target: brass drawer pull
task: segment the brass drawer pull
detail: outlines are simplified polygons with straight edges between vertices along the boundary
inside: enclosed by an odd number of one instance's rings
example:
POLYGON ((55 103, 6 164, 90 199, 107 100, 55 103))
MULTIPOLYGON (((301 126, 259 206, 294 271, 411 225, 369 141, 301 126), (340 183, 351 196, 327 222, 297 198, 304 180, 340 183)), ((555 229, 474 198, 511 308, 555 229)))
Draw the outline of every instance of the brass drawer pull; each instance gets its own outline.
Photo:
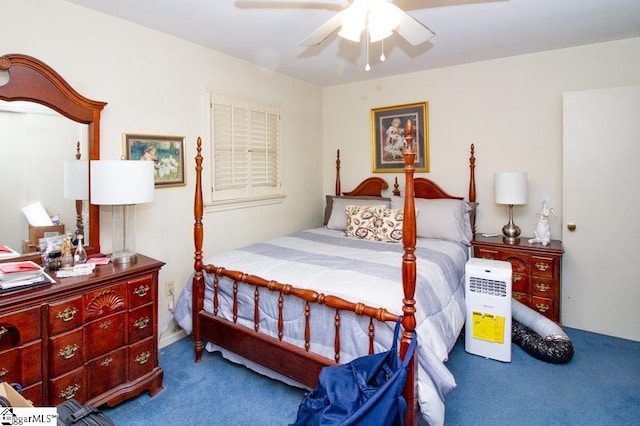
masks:
POLYGON ((536 283, 536 288, 541 292, 547 292, 550 288, 550 286, 544 283, 536 283))
POLYGON ((3 326, 1 327, 0 328, 0 339, 2 339, 2 338, 9 330, 3 326))
POLYGON ((62 320, 63 322, 67 322, 72 320, 75 316, 78 310, 74 307, 71 308, 67 307, 62 311, 57 313, 56 318, 62 320))
POLYGON ((143 364, 145 364, 149 359, 151 355, 149 351, 146 351, 136 356, 135 361, 142 365, 143 364))
POLYGON ((538 310, 539 311, 543 313, 550 309, 550 306, 549 306, 545 304, 539 303, 535 305, 538 310))
POLYGON ((134 290, 134 294, 135 294, 140 297, 144 297, 150 289, 151 288, 147 285, 141 285, 134 290))
POLYGON ((7 369, 3 367, 1 371, 0 369, 0 378, 4 377, 5 375, 9 373, 9 369, 8 371, 7 369))
POLYGON ((70 385, 64 390, 59 393, 59 397, 68 400, 74 397, 79 389, 80 389, 80 385, 76 384, 72 384, 74 385, 70 385))
POLYGON ((111 320, 107 320, 103 322, 99 325, 100 328, 105 330, 109 328, 112 324, 112 322, 111 320))
POLYGON ((538 270, 543 272, 548 270, 551 267, 548 263, 538 262, 534 264, 538 270))
POLYGON ((150 322, 150 318, 148 317, 142 317, 134 322, 134 326, 139 329, 143 329, 147 327, 150 322))
POLYGON ((74 346, 68 345, 63 349, 62 349, 58 352, 58 356, 64 359, 69 359, 73 357, 79 349, 79 346, 76 344, 72 345, 74 346))
POLYGON ((111 363, 112 361, 113 363, 113 359, 112 357, 108 357, 99 364, 104 367, 108 367, 111 363))
POLYGON ((512 281, 513 282, 517 282, 522 280, 522 275, 518 274, 513 274, 512 281))

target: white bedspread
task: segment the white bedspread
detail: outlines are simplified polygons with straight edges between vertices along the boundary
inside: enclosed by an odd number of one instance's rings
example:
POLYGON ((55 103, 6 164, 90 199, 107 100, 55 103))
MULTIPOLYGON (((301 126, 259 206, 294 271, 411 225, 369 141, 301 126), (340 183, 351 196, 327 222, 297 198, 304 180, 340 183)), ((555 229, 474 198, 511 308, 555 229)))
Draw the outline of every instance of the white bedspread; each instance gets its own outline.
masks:
MULTIPOLYGON (((373 242, 343 236, 341 231, 318 228, 297 233, 216 255, 205 262, 303 288, 338 296, 353 302, 361 302, 374 307, 383 307, 393 313, 401 314, 403 294, 401 272, 403 250, 401 244, 373 242)), ((417 243, 416 330, 418 337, 418 390, 421 414, 429 424, 439 425, 444 423, 444 396, 455 387, 455 379, 444 365, 464 323, 464 271, 468 250, 467 246, 449 241, 419 238, 417 243)), ((368 321, 344 311, 340 325, 341 343, 341 363, 368 353, 368 321)), ((312 310, 311 350, 333 359, 334 317, 335 311, 315 306, 312 310)), ((300 346, 304 345, 304 307, 302 302, 287 302, 284 307, 285 329, 284 340, 300 346)), ((263 288, 260 292, 260 331, 273 336, 277 335, 277 304, 266 302, 269 298, 274 299, 278 296, 263 288)), ((175 311, 175 318, 187 332, 191 333, 191 280, 189 280, 179 298, 175 311)), ((239 300, 247 306, 239 311, 238 323, 253 328, 253 311, 254 287, 243 286, 239 292, 239 300)), ((233 300, 230 284, 221 279, 219 294, 219 316, 230 319, 233 300)), ((391 347, 394 324, 376 324, 376 352, 391 347)), ((206 277, 205 310, 212 312, 211 277, 206 277)))

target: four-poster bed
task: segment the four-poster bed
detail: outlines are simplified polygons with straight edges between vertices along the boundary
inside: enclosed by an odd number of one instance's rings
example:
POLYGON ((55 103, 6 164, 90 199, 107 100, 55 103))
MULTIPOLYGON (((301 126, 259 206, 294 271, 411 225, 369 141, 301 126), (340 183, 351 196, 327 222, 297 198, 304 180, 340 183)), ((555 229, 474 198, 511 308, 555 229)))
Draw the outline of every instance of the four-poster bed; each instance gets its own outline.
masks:
MULTIPOLYGON (((401 202, 400 220, 402 245, 347 237, 342 230, 321 229, 309 230, 213 257, 213 264, 203 258, 203 209, 201 140, 198 139, 196 161, 196 185, 194 205, 195 272, 176 305, 176 320, 188 331, 193 333, 196 362, 200 360, 205 344, 211 344, 225 356, 278 379, 310 388, 316 387, 320 368, 390 347, 395 321, 402 314, 401 357, 405 354, 418 325, 419 345, 423 350, 412 360, 404 395, 409 407, 406 418, 407 424, 416 424, 418 413, 418 362, 422 381, 436 385, 419 385, 425 401, 419 403, 423 410, 439 394, 445 393, 456 384, 443 364, 464 323, 463 294, 464 267, 468 254, 468 242, 431 240, 415 245, 420 232, 416 224, 416 198, 443 199, 458 203, 462 198, 449 195, 429 179, 413 178, 415 153, 410 147, 404 151, 405 183, 404 198, 400 198, 396 179, 394 203, 401 202), (423 299, 434 298, 437 308, 425 307, 423 299), (365 264, 365 272, 350 272, 359 263, 365 264), (319 281, 328 282, 329 288, 314 288, 319 281), (379 249, 380 257, 373 263, 370 258, 375 255, 379 249), (303 270, 294 277, 292 270, 299 267, 303 270), (445 341, 439 341, 438 334, 447 334, 445 341), (435 277, 448 275, 440 284, 435 277), (418 256, 421 270, 417 270, 416 261, 418 256), (418 297, 415 289, 419 277, 418 297)), ((345 196, 348 203, 360 197, 375 205, 387 201, 381 193, 388 186, 383 179, 376 177, 365 179, 355 190, 342 193, 340 186, 340 159, 336 163, 336 199, 345 196)), ((475 203, 474 152, 471 145, 469 202, 475 203)), ((442 423, 444 406, 424 415, 429 422, 442 423)), ((408 147, 412 146, 412 129, 409 123, 406 133, 408 147)), ((473 212, 467 208, 467 220, 472 221, 473 212)))

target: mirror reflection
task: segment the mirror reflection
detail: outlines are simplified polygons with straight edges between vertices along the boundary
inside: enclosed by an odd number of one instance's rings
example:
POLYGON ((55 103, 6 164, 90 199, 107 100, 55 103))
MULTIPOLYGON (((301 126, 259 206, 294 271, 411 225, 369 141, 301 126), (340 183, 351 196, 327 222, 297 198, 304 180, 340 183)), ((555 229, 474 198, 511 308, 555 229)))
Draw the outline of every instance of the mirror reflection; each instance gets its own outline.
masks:
MULTIPOLYGON (((79 141, 81 159, 88 160, 88 125, 76 122, 41 104, 20 101, 6 102, 0 100, 0 145, 4 153, 0 157, 0 177, 2 184, 2 209, 0 209, 0 243, 20 253, 29 253, 37 250, 37 241, 30 241, 29 223, 22 209, 39 202, 50 216, 56 215, 66 232, 76 232, 76 201, 64 198, 64 160, 76 160, 77 145, 79 141)), ((89 245, 88 201, 81 203, 82 218, 84 223, 84 242, 89 245)))

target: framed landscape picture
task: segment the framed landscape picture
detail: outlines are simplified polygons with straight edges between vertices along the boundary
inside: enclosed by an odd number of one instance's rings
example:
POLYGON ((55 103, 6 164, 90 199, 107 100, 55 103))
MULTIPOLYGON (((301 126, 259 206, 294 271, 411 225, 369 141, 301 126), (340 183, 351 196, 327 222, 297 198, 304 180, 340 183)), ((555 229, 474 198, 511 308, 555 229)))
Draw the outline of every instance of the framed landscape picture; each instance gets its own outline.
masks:
POLYGON ((415 167, 417 172, 429 172, 428 115, 428 102, 419 103, 372 109, 371 114, 373 172, 402 172, 404 168, 403 152, 406 144, 405 125, 408 119, 413 122, 413 142, 416 153, 415 167))
POLYGON ((129 160, 154 161, 155 187, 165 187, 186 185, 184 165, 184 136, 171 136, 155 135, 133 134, 124 134, 124 140, 125 158, 129 160))

